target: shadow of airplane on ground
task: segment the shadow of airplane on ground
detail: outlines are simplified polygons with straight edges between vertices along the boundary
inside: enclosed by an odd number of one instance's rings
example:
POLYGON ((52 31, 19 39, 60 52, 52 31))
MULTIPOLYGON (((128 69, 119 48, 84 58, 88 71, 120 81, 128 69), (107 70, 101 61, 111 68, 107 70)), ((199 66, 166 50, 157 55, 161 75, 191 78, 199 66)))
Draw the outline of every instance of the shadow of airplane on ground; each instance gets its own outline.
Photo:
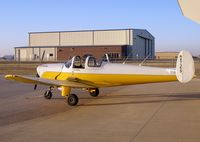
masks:
POLYGON ((101 97, 95 98, 81 98, 84 99, 90 99, 95 100, 102 99, 100 100, 113 99, 128 99, 126 98, 132 99, 128 101, 120 100, 115 101, 117 102, 101 103, 83 104, 78 105, 81 106, 97 106, 114 105, 120 105, 135 104, 152 103, 170 102, 175 101, 196 100, 200 99, 200 93, 169 93, 167 94, 147 94, 125 95, 109 95, 111 96, 106 95, 101 97), (134 100, 134 98, 144 99, 146 100, 134 100))

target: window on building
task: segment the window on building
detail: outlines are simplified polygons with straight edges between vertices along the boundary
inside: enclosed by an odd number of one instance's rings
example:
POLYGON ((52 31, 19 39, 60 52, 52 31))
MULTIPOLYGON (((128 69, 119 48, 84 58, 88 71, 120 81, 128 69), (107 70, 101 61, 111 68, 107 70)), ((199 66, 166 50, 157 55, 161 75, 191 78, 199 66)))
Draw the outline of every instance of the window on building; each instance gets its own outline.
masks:
POLYGON ((120 54, 118 53, 108 53, 109 58, 114 59, 118 59, 120 56, 120 54))

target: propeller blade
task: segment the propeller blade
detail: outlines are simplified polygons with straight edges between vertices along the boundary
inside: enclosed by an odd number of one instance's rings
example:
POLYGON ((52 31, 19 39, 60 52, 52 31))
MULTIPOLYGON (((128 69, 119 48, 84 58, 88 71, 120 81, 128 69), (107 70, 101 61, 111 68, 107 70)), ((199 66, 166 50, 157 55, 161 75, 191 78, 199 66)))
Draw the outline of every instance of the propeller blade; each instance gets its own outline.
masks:
POLYGON ((38 77, 40 77, 38 73, 37 72, 36 77, 40 78, 38 77))
MULTIPOLYGON (((34 85, 34 90, 38 89, 37 88, 37 84, 34 85)), ((36 76, 38 79, 40 77, 38 73, 37 72, 36 76)))
POLYGON ((37 84, 34 85, 34 90, 38 89, 37 88, 37 84))

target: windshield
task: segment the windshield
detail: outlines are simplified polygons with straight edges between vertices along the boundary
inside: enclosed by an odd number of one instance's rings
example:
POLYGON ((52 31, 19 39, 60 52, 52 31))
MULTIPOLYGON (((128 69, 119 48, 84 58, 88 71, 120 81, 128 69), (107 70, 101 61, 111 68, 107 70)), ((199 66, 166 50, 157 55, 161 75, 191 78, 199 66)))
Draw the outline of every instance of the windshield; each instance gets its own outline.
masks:
POLYGON ((65 66, 68 68, 71 66, 72 62, 72 60, 68 60, 70 61, 65 62, 65 66))
POLYGON ((97 62, 95 58, 96 57, 88 57, 87 66, 90 67, 100 67, 101 65, 101 63, 97 62))

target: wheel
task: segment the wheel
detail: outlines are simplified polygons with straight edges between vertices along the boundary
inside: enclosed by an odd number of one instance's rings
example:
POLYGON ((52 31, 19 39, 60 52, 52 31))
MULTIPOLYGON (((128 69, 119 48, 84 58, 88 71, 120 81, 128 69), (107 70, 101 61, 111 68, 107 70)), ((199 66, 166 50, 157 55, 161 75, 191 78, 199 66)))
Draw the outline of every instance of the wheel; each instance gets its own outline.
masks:
POLYGON ((51 99, 52 97, 52 92, 49 90, 44 93, 44 98, 47 99, 51 99))
POLYGON ((78 101, 78 99, 77 95, 74 94, 70 94, 68 97, 68 103, 70 106, 74 106, 77 105, 78 101))
POLYGON ((95 89, 90 89, 89 91, 91 96, 93 97, 97 97, 99 94, 99 89, 97 88, 93 88, 95 89))

